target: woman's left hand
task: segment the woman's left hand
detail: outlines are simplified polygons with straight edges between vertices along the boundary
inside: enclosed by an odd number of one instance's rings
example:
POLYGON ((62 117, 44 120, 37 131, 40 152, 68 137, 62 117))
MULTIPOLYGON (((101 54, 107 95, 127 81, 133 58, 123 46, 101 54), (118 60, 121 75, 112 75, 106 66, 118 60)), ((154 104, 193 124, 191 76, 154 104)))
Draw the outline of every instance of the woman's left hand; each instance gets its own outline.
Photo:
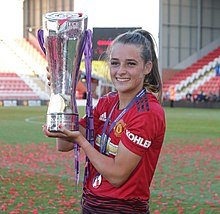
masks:
POLYGON ((61 138, 62 139, 70 142, 74 142, 78 144, 80 144, 80 140, 83 136, 80 131, 71 131, 65 128, 60 126, 60 131, 58 132, 51 132, 48 130, 46 125, 43 125, 42 130, 47 137, 57 138, 61 138))

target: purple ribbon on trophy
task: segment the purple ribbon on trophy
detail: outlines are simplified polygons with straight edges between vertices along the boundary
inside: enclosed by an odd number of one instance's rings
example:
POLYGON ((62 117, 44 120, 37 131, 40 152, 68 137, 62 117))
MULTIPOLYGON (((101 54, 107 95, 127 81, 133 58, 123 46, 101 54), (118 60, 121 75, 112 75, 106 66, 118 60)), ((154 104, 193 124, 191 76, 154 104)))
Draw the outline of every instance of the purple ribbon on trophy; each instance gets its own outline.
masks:
MULTIPOLYGON (((88 141, 94 146, 94 131, 92 107, 91 78, 91 67, 92 53, 91 40, 92 34, 90 30, 87 30, 87 23, 88 17, 83 15, 82 13, 66 12, 51 12, 53 13, 48 13, 43 16, 43 29, 38 29, 38 38, 39 44, 47 59, 49 71, 51 72, 51 93, 50 100, 47 112, 47 127, 53 132, 59 132, 60 130, 59 125, 61 124, 70 130, 78 130, 78 110, 76 100, 76 87, 78 82, 80 66, 83 53, 85 57, 85 61, 87 88, 87 96, 86 113, 87 121, 86 136, 88 141)), ((79 180, 80 169, 79 162, 79 145, 74 144, 75 174, 76 183, 78 186, 79 180)), ((86 156, 85 172, 84 175, 84 185, 89 172, 89 161, 86 156)))

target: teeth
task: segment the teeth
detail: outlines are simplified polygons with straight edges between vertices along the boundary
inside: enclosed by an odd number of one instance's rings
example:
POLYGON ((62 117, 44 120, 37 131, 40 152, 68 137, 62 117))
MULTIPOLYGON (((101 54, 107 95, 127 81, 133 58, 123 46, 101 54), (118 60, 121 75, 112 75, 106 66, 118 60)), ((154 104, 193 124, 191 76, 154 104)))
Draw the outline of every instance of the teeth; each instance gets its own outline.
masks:
POLYGON ((117 80, 122 82, 127 81, 130 79, 128 78, 124 79, 126 78, 116 78, 117 80))

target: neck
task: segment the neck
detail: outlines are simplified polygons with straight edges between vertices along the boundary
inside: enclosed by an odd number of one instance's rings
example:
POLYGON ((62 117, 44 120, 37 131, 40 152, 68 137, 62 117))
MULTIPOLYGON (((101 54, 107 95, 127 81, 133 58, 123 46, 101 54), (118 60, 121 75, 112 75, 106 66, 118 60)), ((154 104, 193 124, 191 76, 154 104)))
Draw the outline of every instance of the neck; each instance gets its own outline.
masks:
POLYGON ((119 108, 118 106, 119 110, 120 110, 124 109, 132 100, 139 92, 139 91, 136 93, 137 92, 133 93, 128 93, 130 94, 126 93, 118 93, 119 95, 119 108))
POLYGON ((120 94, 119 95, 119 110, 121 110, 125 108, 131 101, 133 98, 133 97, 124 96, 120 94))

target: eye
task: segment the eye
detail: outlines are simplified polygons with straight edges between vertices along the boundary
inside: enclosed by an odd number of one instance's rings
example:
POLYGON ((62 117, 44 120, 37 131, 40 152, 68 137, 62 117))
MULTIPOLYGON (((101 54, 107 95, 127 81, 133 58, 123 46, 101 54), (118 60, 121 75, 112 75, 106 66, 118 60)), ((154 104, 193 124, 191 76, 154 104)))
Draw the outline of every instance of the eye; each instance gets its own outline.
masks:
POLYGON ((119 61, 113 60, 111 60, 110 65, 113 67, 115 67, 119 65, 119 61))
POLYGON ((137 63, 133 61, 130 61, 126 64, 130 67, 132 67, 136 66, 137 63))

